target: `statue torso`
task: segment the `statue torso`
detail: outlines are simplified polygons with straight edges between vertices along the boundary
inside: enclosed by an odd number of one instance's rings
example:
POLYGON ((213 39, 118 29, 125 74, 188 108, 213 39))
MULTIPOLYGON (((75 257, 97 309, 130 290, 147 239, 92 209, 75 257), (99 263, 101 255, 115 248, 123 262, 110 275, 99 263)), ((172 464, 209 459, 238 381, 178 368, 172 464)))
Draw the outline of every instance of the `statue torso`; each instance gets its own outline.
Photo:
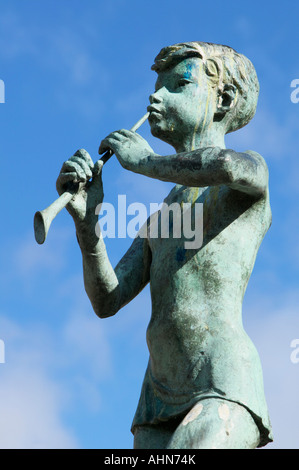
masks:
POLYGON ((201 247, 196 249, 186 249, 186 238, 173 238, 171 230, 169 238, 152 238, 148 229, 148 238, 152 256, 150 279, 152 302, 152 316, 146 333, 150 354, 151 373, 156 381, 174 393, 191 393, 216 389, 227 395, 235 388, 234 381, 240 381, 240 372, 246 360, 248 380, 252 380, 252 375, 261 373, 258 355, 254 346, 242 327, 242 301, 260 244, 271 223, 271 214, 268 196, 257 201, 247 195, 224 186, 201 188, 194 188, 177 185, 165 199, 165 203, 191 203, 194 211, 195 203, 203 203, 203 242, 201 247))

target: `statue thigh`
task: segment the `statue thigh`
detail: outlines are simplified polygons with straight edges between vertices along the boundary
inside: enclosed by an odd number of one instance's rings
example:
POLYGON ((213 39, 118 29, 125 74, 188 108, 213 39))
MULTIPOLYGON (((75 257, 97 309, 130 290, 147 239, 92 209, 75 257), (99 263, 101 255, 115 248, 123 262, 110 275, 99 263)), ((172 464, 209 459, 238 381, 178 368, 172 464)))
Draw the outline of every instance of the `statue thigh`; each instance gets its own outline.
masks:
POLYGON ((253 449, 258 446, 260 439, 260 434, 257 425, 248 410, 243 406, 233 402, 216 398, 208 398, 198 402, 188 413, 182 421, 171 420, 167 423, 159 425, 147 426, 141 426, 136 428, 134 436, 134 448, 138 449, 253 449))

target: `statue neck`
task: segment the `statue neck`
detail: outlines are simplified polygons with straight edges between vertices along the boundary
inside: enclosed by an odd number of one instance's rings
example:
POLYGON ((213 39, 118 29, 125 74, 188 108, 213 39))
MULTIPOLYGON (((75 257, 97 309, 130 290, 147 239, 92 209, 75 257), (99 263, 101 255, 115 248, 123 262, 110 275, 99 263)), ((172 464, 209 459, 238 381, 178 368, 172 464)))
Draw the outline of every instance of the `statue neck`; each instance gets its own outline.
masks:
POLYGON ((211 147, 219 147, 224 149, 226 148, 224 136, 225 136, 222 130, 217 130, 213 127, 209 128, 211 129, 207 129, 203 132, 197 134, 188 138, 183 142, 179 143, 175 148, 177 153, 188 152, 198 149, 202 148, 211 147))

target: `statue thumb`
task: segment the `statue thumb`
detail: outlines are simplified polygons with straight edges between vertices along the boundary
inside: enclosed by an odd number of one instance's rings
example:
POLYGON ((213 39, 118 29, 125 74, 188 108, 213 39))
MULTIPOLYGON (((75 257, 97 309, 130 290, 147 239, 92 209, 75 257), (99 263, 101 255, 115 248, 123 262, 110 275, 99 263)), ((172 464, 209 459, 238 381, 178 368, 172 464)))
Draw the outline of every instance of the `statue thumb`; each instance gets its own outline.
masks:
POLYGON ((99 160, 95 163, 93 170, 93 181, 101 181, 102 177, 102 170, 104 163, 103 161, 99 160))

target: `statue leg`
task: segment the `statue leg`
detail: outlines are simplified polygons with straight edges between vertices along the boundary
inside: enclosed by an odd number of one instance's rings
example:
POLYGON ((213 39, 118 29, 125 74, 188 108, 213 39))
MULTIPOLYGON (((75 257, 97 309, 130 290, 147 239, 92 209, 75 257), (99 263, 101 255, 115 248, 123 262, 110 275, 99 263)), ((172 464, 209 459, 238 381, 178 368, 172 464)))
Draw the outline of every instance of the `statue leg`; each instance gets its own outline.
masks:
POLYGON ((174 419, 169 421, 165 423, 161 423, 156 425, 149 425, 137 426, 134 431, 134 449, 166 449, 167 445, 174 433, 181 420, 174 419))
POLYGON ((258 428, 250 413, 244 407, 239 404, 216 398, 210 398, 198 402, 185 417, 173 434, 166 448, 171 449, 255 449, 259 443, 260 437, 258 428))

